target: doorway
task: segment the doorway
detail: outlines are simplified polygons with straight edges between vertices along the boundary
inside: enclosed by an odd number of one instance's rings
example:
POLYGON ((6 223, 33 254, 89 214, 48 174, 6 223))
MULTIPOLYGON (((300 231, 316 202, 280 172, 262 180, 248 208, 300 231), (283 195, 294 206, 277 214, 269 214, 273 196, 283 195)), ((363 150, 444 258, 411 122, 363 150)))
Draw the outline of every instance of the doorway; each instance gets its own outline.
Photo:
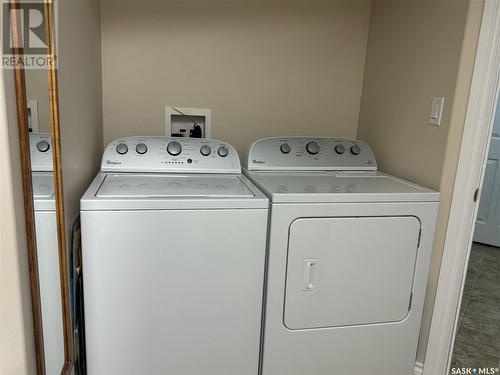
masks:
POLYGON ((451 368, 500 368, 500 248, 474 242, 472 246, 460 309, 457 328, 457 333, 453 350, 451 368))
POLYGON ((500 368, 500 203, 500 106, 497 104, 492 133, 478 210, 473 239, 459 313, 456 335, 451 364, 451 371, 455 368, 500 368))

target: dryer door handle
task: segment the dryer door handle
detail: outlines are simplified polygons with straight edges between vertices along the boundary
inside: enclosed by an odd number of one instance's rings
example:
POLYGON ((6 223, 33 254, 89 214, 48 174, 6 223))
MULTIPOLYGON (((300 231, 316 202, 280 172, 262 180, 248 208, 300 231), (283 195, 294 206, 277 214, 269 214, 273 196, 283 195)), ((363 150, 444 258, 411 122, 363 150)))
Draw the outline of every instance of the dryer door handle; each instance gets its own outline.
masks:
POLYGON ((315 285, 317 276, 317 270, 318 264, 317 259, 304 259, 303 276, 302 291, 314 291, 316 287, 315 285))

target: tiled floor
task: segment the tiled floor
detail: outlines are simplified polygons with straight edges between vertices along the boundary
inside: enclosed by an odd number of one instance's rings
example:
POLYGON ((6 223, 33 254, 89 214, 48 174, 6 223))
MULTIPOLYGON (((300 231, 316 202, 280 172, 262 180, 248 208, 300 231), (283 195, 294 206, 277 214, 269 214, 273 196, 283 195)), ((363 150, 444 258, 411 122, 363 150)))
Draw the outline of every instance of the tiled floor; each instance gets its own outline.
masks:
POLYGON ((457 335, 454 348, 451 367, 500 367, 500 248, 474 243, 471 251, 459 318, 457 335))

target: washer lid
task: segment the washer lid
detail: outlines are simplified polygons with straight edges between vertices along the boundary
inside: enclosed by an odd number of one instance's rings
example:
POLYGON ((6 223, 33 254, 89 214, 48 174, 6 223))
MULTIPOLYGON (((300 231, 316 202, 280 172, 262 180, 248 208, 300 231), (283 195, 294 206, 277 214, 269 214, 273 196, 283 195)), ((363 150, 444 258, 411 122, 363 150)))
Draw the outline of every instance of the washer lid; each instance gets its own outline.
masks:
POLYGON ((345 171, 341 172, 246 172, 250 179, 260 187, 273 202, 292 202, 296 203, 307 202, 360 202, 423 201, 439 201, 439 193, 423 187, 377 171, 345 171))
POLYGON ((97 192, 95 197, 102 198, 217 198, 252 198, 255 196, 242 181, 238 176, 218 175, 172 175, 150 174, 107 174, 105 178, 97 192))

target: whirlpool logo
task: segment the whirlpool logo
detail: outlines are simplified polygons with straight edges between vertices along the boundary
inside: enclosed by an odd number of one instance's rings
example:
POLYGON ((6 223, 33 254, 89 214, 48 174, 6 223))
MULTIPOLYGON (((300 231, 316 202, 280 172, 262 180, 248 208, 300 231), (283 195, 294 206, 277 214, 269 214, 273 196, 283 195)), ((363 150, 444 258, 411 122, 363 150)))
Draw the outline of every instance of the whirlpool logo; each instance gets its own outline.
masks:
POLYGON ((263 160, 258 160, 254 159, 251 161, 255 164, 264 164, 267 163, 263 160))
POLYGON ((121 165, 122 163, 123 162, 116 161, 106 160, 106 164, 109 165, 121 165))

